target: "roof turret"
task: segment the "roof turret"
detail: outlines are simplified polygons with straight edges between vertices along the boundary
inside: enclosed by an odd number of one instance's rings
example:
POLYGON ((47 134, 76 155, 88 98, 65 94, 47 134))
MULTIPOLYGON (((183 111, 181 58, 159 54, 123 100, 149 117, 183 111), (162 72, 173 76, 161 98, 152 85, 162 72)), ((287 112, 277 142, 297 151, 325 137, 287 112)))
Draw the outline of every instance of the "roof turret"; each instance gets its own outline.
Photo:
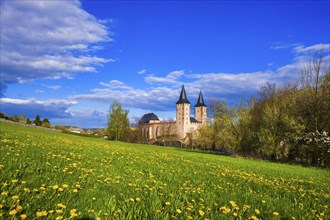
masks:
POLYGON ((195 106, 195 107, 199 107, 203 106, 206 107, 205 103, 204 102, 202 91, 200 91, 198 100, 196 105, 195 106))
POLYGON ((177 104, 181 104, 186 103, 190 104, 190 103, 187 98, 185 90, 184 85, 182 85, 182 88, 179 100, 175 103, 177 104))

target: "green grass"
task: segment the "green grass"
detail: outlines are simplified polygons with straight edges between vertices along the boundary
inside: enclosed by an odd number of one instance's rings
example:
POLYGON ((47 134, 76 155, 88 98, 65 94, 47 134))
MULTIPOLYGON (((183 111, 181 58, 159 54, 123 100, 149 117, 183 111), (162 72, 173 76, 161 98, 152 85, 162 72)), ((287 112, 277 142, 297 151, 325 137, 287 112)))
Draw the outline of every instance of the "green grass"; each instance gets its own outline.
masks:
POLYGON ((252 218, 267 219, 329 219, 330 173, 326 170, 222 156, 174 148, 106 141, 99 139, 83 137, 1 123, 0 168, 0 218, 9 219, 23 218, 32 219, 40 218, 57 219, 67 218, 115 219, 248 219, 252 218))

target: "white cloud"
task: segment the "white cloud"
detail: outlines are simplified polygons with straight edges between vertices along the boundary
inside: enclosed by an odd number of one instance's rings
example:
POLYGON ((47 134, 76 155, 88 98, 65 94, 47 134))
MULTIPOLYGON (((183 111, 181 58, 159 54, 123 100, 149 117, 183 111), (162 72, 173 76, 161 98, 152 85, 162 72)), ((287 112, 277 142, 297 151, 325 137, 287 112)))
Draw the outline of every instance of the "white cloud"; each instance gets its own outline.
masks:
POLYGON ((129 108, 151 109, 164 110, 170 110, 169 106, 173 107, 179 94, 179 88, 173 89, 165 87, 161 87, 141 89, 136 89, 127 85, 120 81, 116 80, 113 80, 108 83, 100 82, 103 88, 96 88, 92 89, 90 94, 80 94, 70 97, 70 99, 75 100, 85 100, 102 103, 109 103, 109 104, 115 100, 121 103, 124 107, 129 108))
POLYGON ((102 47, 102 43, 111 41, 110 32, 104 22, 99 22, 94 16, 83 10, 79 1, 74 0, 70 1, 5 1, 1 2, 1 30, 0 37, 1 53, 0 57, 1 71, 1 78, 2 94, 6 85, 12 83, 25 82, 40 78, 58 79, 65 77, 69 78, 80 72, 95 72, 98 65, 113 61, 107 58, 98 57, 92 54, 86 56, 86 53, 102 47))
POLYGON ((314 53, 318 51, 330 51, 330 44, 318 44, 310 46, 301 45, 294 47, 293 50, 294 52, 299 54, 302 53, 314 53))
POLYGON ((148 84, 158 83, 175 84, 181 83, 177 81, 180 77, 184 75, 184 70, 179 70, 181 71, 175 71, 171 72, 164 77, 158 77, 152 74, 145 77, 145 82, 150 83, 148 84))
POLYGON ((145 69, 143 69, 139 71, 136 73, 143 75, 147 73, 147 70, 145 69))
POLYGON ((60 118, 71 117, 71 115, 68 108, 79 103, 77 101, 73 101, 62 99, 54 99, 42 100, 28 99, 26 100, 22 99, 4 98, 0 98, 1 110, 2 111, 10 115, 16 114, 25 113, 27 117, 33 118, 37 115, 40 115, 40 117, 56 118, 60 118))
POLYGON ((54 118, 50 120, 51 123, 55 125, 65 125, 76 126, 84 128, 105 128, 107 125, 107 114, 104 112, 99 111, 94 109, 80 109, 78 110, 70 110, 71 117, 61 118, 54 118))
POLYGON ((50 85, 42 84, 42 86, 53 90, 57 90, 63 87, 60 85, 50 85))
MULTIPOLYGON (((180 77, 184 76, 188 80, 184 80, 188 98, 193 106, 196 102, 199 90, 202 90, 206 101, 210 98, 220 98, 238 102, 240 98, 247 99, 251 96, 255 96, 261 86, 268 82, 273 82, 279 85, 298 78, 303 67, 310 61, 310 57, 304 54, 295 57, 291 63, 280 67, 274 70, 267 70, 254 72, 238 73, 212 73, 186 74, 183 70, 170 72, 165 77, 161 77, 154 75, 150 75, 144 76, 145 81, 151 85, 143 89, 137 89, 127 85, 123 82, 116 80, 111 80, 109 83, 99 82, 104 87, 92 89, 90 94, 80 94, 70 97, 74 100, 85 100, 102 103, 110 103, 114 100, 117 100, 127 108, 132 108, 156 111, 174 111, 175 107, 175 103, 179 97, 182 82, 180 77)), ((330 56, 324 57, 324 66, 330 66, 330 56)), ((306 47, 309 52, 313 48, 319 48, 316 46, 314 47, 306 47)))

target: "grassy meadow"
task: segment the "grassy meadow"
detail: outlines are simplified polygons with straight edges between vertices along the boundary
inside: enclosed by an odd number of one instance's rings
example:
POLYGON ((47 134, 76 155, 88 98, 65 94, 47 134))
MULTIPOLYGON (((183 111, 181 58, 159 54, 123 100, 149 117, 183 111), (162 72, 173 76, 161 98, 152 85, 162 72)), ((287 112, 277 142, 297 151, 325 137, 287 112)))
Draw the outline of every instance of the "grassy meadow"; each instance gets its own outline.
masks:
POLYGON ((215 155, 183 149, 114 142, 93 138, 82 137, 39 129, 1 123, 0 168, 0 219, 143 219, 330 219, 329 205, 330 201, 330 171, 326 170, 215 155))

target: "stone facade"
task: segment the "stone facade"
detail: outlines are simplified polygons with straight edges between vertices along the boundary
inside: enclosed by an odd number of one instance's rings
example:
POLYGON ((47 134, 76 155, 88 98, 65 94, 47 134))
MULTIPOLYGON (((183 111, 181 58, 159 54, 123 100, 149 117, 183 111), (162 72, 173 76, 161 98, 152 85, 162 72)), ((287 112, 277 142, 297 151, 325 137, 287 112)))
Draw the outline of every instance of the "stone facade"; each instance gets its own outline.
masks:
POLYGON ((169 135, 177 135, 178 140, 182 141, 190 134, 197 130, 198 127, 203 124, 206 124, 207 120, 207 107, 204 102, 202 92, 200 92, 199 97, 197 103, 194 107, 194 117, 191 117, 190 110, 190 103, 187 98, 184 86, 183 85, 179 99, 176 103, 176 122, 161 122, 158 118, 154 113, 149 113, 144 115, 139 121, 139 125, 142 130, 144 138, 149 141, 156 141, 160 136, 169 135))

